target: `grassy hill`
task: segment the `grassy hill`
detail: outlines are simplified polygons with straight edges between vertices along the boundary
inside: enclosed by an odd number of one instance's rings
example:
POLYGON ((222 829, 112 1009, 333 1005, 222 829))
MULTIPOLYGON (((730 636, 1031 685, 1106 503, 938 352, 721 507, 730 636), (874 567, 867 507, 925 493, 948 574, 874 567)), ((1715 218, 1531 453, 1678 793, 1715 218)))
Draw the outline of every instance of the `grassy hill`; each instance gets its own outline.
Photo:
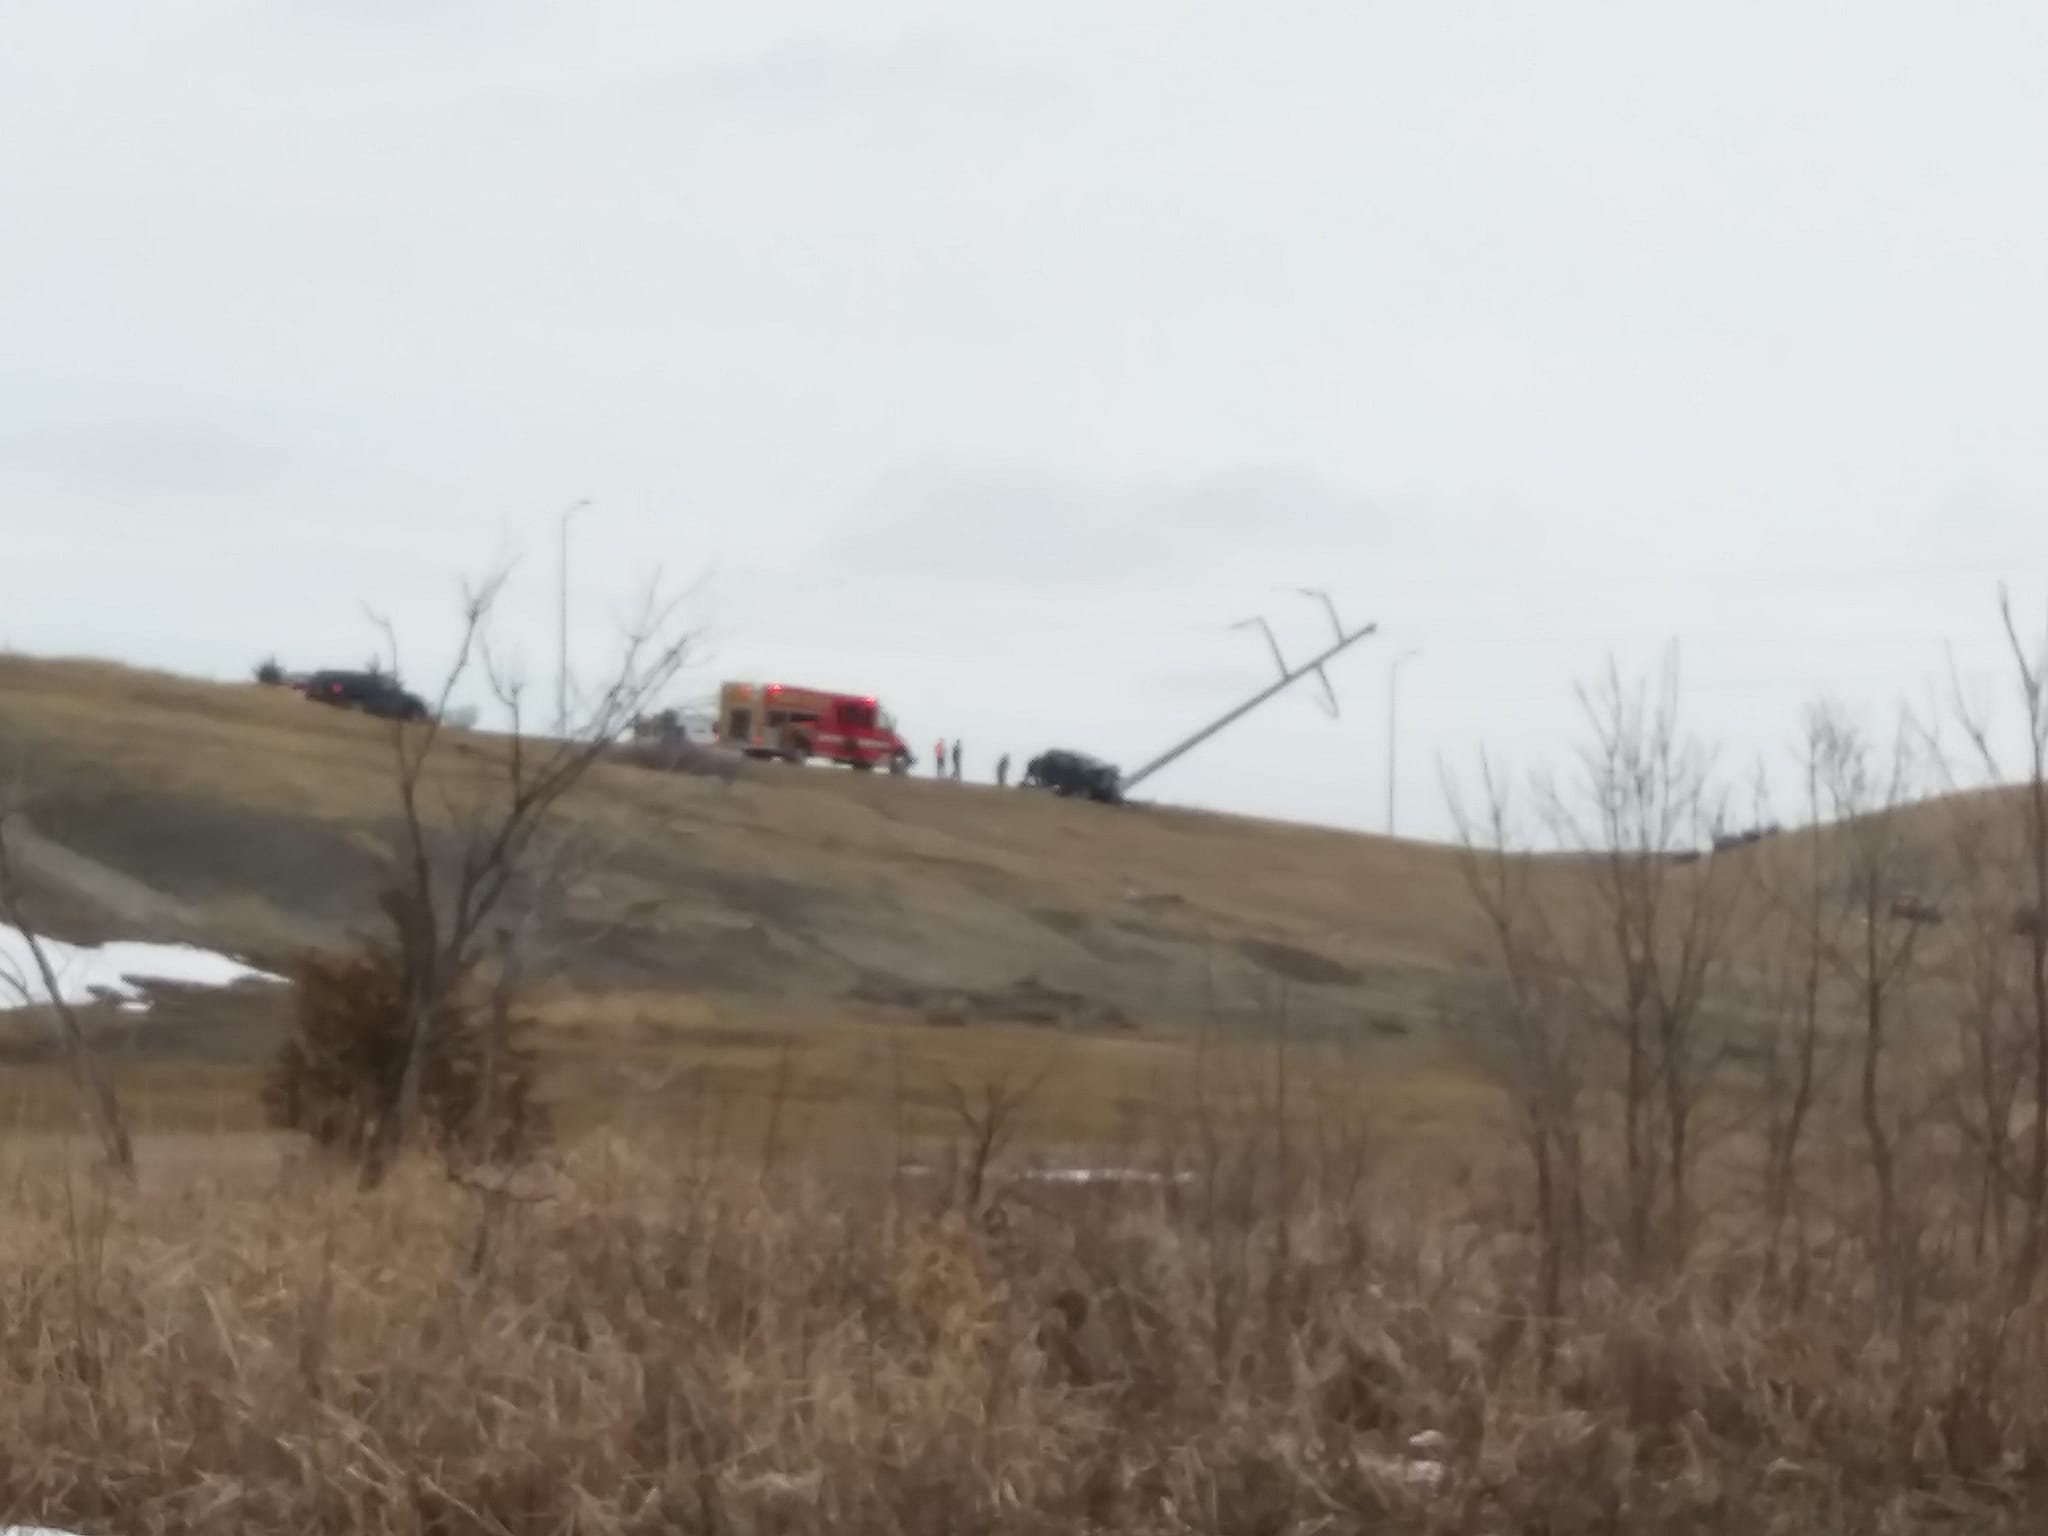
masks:
MULTIPOLYGON (((586 781, 566 812, 603 855, 573 886, 549 940, 562 968, 546 1008, 563 1079, 599 1100, 625 1080, 706 1092, 706 1074, 749 1075, 771 1056, 784 1088, 801 1079, 825 1102, 877 1068, 879 1041, 947 1061, 1035 1063, 1053 1054, 1093 1053, 1073 1075, 1104 1114, 1159 1065, 1161 1040, 1266 1041, 1276 1034, 1394 1056, 1424 1054, 1436 996, 1470 938, 1457 862, 1441 848, 1173 809, 1099 807, 979 786, 758 764, 732 781, 605 764, 586 781)), ((300 947, 339 941, 368 914, 377 858, 397 828, 389 728, 254 685, 222 686, 88 662, 0 659, 0 762, 23 764, 33 815, 21 848, 48 928, 69 939, 185 939, 283 966, 300 947)), ((195 999, 130 1031, 136 1054, 228 1071, 260 1057, 276 1026, 276 1000, 195 999)), ((490 737, 455 737, 447 763, 498 750, 490 737)))

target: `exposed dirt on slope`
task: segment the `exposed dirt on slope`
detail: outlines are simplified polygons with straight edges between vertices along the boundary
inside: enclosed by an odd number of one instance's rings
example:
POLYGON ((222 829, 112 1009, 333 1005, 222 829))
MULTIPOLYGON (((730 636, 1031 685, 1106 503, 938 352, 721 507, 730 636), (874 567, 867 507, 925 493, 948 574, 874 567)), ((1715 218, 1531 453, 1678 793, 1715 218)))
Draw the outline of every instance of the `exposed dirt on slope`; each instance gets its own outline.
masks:
MULTIPOLYGON (((1454 860, 1438 850, 1312 829, 1159 809, 1115 809, 974 786, 790 768, 707 776, 608 764, 593 773, 570 810, 606 856, 574 885, 550 941, 580 986, 751 995, 966 1024, 986 1019, 1068 1029, 1255 1028, 1285 1013, 1290 1030, 1337 1034, 1420 1027, 1465 941, 1464 901, 1454 860)), ((367 914, 379 856, 396 831, 388 727, 254 686, 208 685, 101 665, 0 659, 0 758, 30 763, 35 841, 26 846, 52 930, 75 938, 171 938, 209 944, 278 965, 300 945, 338 941, 367 914)), ((498 750, 488 738, 449 738, 474 763, 498 750)))

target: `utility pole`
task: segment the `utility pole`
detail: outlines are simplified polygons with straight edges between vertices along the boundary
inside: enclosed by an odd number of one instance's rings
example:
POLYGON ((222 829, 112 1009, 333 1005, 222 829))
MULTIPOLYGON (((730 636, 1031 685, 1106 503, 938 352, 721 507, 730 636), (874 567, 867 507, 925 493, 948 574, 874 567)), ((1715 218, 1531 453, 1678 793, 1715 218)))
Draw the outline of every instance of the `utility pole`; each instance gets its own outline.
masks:
MULTIPOLYGON (((1126 792, 1302 678, 1314 673, 1322 677, 1326 693, 1329 688, 1328 677, 1322 673, 1323 665, 1348 648, 1378 631, 1375 623, 1346 634, 1330 606, 1335 638, 1329 647, 1300 667, 1288 669, 1264 619, 1249 619, 1233 627, 1260 626, 1266 634, 1282 670, 1279 679, 1186 738, 1121 781, 1126 792)), ((1334 693, 1328 694, 1332 713, 1335 707, 1334 693)), ((1329 603, 1323 593, 1308 593, 1329 603)))
POLYGON ((1400 671, 1403 664, 1420 654, 1419 650, 1411 647, 1396 657, 1389 668, 1387 710, 1387 736, 1386 833, 1391 838, 1395 833, 1395 820, 1397 773, 1396 731, 1397 727, 1397 691, 1400 671))
POLYGON ((571 520, 577 512, 590 505, 589 498, 581 498, 562 512, 559 523, 558 600, 558 657, 556 734, 558 738, 566 737, 569 729, 568 714, 568 642, 569 528, 571 520))

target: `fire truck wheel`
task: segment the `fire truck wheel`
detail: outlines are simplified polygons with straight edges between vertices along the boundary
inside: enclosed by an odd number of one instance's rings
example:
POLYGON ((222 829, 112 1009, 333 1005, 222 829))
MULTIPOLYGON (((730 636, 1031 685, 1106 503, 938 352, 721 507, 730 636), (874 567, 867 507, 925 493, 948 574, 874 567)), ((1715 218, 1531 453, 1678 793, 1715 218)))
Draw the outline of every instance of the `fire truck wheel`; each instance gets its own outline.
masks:
POLYGON ((851 760, 851 765, 856 772, 866 773, 871 771, 874 766, 872 761, 857 759, 851 760))

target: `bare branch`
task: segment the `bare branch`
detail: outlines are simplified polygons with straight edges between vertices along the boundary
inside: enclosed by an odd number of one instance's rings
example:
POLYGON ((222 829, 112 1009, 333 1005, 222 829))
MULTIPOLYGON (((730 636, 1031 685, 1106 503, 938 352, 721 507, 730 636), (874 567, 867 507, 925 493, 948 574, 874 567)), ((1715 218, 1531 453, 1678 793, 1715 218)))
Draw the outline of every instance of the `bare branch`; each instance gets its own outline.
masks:
POLYGON ((536 738, 525 729, 522 682, 494 645, 489 628, 510 567, 465 592, 461 634, 432 719, 419 726, 398 725, 393 732, 406 855, 402 905, 408 923, 416 927, 420 953, 408 1003, 409 1022, 404 1074, 382 1116, 363 1171, 366 1184, 379 1181, 409 1130, 416 1109, 419 1077, 440 1000, 473 964, 483 935, 520 891, 558 876, 564 849, 550 840, 555 813, 633 720, 681 669, 695 637, 677 624, 680 607, 651 582, 622 635, 614 670, 558 738, 536 738), (506 729, 476 744, 476 773, 456 774, 433 765, 448 700, 460 679, 479 667, 506 718, 506 729), (432 777, 444 796, 439 828, 422 810, 421 790, 432 777))

